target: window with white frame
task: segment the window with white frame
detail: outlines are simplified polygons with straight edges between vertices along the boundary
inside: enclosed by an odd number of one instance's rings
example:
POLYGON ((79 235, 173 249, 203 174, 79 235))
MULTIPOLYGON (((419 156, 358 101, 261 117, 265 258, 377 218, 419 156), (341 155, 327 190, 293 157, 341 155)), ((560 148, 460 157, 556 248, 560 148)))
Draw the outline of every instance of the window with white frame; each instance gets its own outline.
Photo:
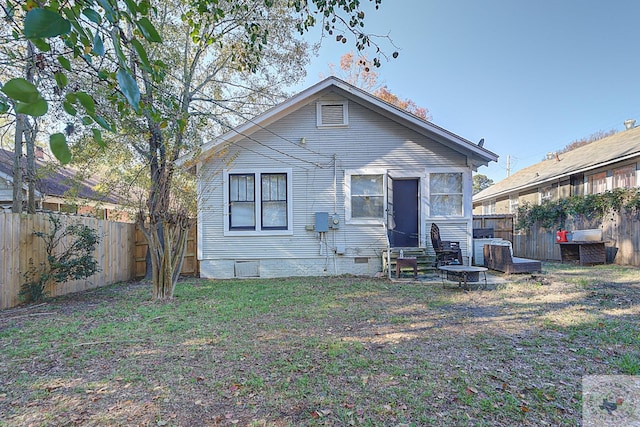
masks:
POLYGON ((606 172, 602 172, 588 176, 588 190, 589 194, 596 194, 605 192, 607 189, 607 181, 606 172))
POLYGON ((384 209, 384 186, 383 188, 384 179, 383 175, 351 175, 351 218, 382 218, 384 209))
POLYGON ((353 223, 378 223, 385 218, 386 193, 385 188, 385 172, 381 170, 347 170, 345 173, 345 207, 346 219, 353 223))
POLYGON ((636 165, 632 164, 619 168, 613 170, 613 188, 631 188, 636 187, 636 165))
POLYGON ((553 187, 551 186, 547 186, 545 187, 544 187, 539 190, 540 198, 540 202, 549 201, 553 200, 553 187))
POLYGON ((430 173, 429 179, 430 215, 434 217, 439 216, 463 216, 463 172, 446 172, 444 173, 430 173))
POLYGON ((291 170, 265 170, 261 171, 225 171, 227 186, 225 193, 225 197, 228 209, 225 232, 241 235, 256 232, 263 234, 291 234, 292 230, 291 217, 292 213, 291 198, 291 170))
POLYGON ((491 215, 496 213, 496 205, 495 201, 486 201, 482 203, 482 213, 485 215, 491 215))
POLYGON ((516 195, 510 195, 509 198, 509 213, 512 214, 516 214, 518 213, 519 203, 519 197, 516 195))
POLYGON ((317 112, 317 127, 343 127, 348 125, 348 105, 346 101, 340 102, 320 102, 316 104, 317 112))

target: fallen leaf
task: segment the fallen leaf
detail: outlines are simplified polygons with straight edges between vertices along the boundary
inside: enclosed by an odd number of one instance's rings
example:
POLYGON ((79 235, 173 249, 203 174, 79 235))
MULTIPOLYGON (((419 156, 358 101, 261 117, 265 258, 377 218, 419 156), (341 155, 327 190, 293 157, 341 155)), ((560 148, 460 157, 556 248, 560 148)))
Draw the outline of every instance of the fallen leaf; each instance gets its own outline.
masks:
POLYGON ((474 395, 478 393, 477 389, 476 389, 473 387, 470 386, 466 388, 466 390, 467 394, 474 395))
POLYGON ((521 410, 524 414, 525 413, 529 412, 529 408, 528 407, 523 405, 522 407, 521 405, 521 410))

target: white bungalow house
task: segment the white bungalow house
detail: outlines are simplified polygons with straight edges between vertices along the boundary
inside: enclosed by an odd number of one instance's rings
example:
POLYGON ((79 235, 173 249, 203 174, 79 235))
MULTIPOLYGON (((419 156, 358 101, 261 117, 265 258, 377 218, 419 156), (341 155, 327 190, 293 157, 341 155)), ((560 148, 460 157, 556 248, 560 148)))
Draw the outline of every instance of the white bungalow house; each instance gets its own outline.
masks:
POLYGON ((337 78, 330 77, 203 146, 201 150, 181 158, 183 165, 196 167, 198 184, 198 256, 201 276, 206 278, 271 277, 350 274, 371 275, 382 270, 382 258, 388 248, 399 249, 423 248, 428 253, 433 253, 430 238, 431 222, 438 223, 443 240, 459 240, 468 264, 472 237, 472 171, 497 159, 497 155, 451 132, 395 107, 337 78))

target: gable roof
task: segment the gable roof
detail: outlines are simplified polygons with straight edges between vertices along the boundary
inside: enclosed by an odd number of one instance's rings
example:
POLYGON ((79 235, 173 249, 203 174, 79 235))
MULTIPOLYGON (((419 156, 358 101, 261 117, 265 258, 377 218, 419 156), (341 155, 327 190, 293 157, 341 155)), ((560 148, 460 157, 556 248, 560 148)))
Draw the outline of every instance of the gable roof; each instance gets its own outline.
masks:
MULTIPOLYGON (((118 197, 111 194, 105 195, 93 189, 100 183, 95 179, 91 178, 79 180, 74 179, 79 172, 71 168, 56 167, 49 169, 39 177, 36 186, 36 191, 39 195, 52 196, 64 198, 70 190, 78 188, 78 198, 115 204, 119 203, 118 197)), ((12 181, 14 152, 0 148, 0 176, 8 181, 12 181)), ((48 164, 40 159, 35 159, 36 171, 42 171, 48 164)))
POLYGON ((519 171, 507 178, 487 188, 473 196, 473 202, 479 202, 484 201, 526 189, 548 184, 577 173, 582 173, 614 163, 640 156, 640 127, 622 131, 610 136, 558 155, 551 159, 547 159, 519 171))
POLYGON ((202 147, 180 158, 178 165, 190 165, 197 161, 205 160, 222 144, 235 142, 249 136, 255 132, 303 107, 326 92, 332 91, 383 115, 419 133, 424 134, 456 151, 467 155, 470 159, 470 166, 476 168, 483 165, 487 166, 490 161, 497 161, 498 155, 452 132, 420 118, 340 79, 332 76, 327 78, 312 86, 239 126, 209 142, 205 143, 202 147))

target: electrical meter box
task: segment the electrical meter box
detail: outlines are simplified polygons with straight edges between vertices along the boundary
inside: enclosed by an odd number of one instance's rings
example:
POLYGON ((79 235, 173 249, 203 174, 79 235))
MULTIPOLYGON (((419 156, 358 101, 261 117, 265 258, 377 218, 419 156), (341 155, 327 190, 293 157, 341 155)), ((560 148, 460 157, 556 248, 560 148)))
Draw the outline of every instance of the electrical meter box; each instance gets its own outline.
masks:
POLYGON ((328 212, 316 212, 315 215, 315 231, 318 232, 327 232, 329 229, 329 216, 328 212))
POLYGON ((329 228, 334 229, 339 229, 340 223, 340 218, 338 214, 335 213, 331 215, 331 216, 329 219, 329 228))

